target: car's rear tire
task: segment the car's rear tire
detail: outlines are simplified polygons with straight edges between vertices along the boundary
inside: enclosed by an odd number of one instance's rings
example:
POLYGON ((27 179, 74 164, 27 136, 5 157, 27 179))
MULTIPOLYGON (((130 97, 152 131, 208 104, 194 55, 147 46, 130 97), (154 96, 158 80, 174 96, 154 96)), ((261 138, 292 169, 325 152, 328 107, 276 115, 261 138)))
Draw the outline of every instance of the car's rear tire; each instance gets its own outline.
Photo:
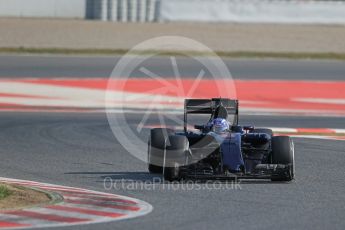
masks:
POLYGON ((162 173, 163 169, 163 162, 165 146, 165 141, 168 137, 169 135, 173 135, 174 133, 175 132, 171 129, 161 128, 153 128, 155 129, 151 129, 150 136, 148 143, 148 169, 150 173, 162 173))
POLYGON ((176 181, 181 179, 180 168, 182 166, 186 163, 187 155, 189 147, 189 143, 187 138, 184 136, 175 135, 173 136, 169 136, 167 143, 166 150, 164 155, 163 168, 163 176, 165 180, 170 181, 176 181))
POLYGON ((289 167, 289 168, 288 172, 273 176, 271 181, 290 181, 294 179, 295 170, 294 159, 294 145, 293 141, 290 137, 286 136, 274 136, 272 139, 272 164, 283 164, 289 167))

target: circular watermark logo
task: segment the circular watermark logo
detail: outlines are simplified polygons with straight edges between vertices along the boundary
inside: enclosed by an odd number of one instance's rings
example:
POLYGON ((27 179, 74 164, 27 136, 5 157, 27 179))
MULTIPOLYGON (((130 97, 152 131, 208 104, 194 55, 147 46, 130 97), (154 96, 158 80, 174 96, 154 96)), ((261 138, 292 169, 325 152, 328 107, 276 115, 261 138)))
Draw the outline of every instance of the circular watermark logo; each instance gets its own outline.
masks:
MULTIPOLYGON (((109 78, 106 95, 106 108, 107 116, 112 132, 122 146, 131 154, 137 158, 155 165, 160 166, 164 163, 162 159, 152 160, 155 156, 150 159, 150 152, 155 152, 162 157, 162 153, 172 145, 166 137, 180 131, 176 140, 170 140, 181 146, 181 136, 188 131, 195 132, 196 137, 194 142, 185 144, 185 148, 196 144, 200 130, 194 130, 194 126, 201 122, 197 114, 187 114, 188 118, 184 115, 185 99, 236 98, 236 91, 230 71, 224 62, 211 49, 197 41, 185 37, 175 36, 163 36, 147 40, 137 45, 124 55, 118 61, 109 78), (162 128, 158 130, 149 132, 153 128, 162 128), (161 61, 163 59, 167 62, 163 65, 161 61)), ((212 114, 204 114, 204 120, 202 124, 206 124, 212 114)), ((180 151, 180 147, 175 148, 172 146, 171 150, 180 151)))

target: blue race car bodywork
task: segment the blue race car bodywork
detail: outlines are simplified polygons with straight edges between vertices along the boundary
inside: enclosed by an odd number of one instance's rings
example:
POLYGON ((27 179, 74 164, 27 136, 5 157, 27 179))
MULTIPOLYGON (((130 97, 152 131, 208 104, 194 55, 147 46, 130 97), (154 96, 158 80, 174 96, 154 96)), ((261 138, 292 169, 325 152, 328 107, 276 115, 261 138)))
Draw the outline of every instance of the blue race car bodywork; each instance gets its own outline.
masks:
POLYGON ((155 173, 163 173, 165 179, 170 180, 177 180, 186 178, 203 179, 230 179, 261 178, 282 181, 291 181, 294 177, 294 146, 292 141, 289 137, 279 136, 273 136, 272 130, 268 129, 256 129, 252 126, 242 126, 238 125, 238 100, 212 98, 214 99, 186 99, 184 118, 185 123, 183 132, 176 132, 172 130, 164 129, 152 129, 149 141, 149 148, 148 153, 149 171, 155 173), (217 118, 227 119, 231 125, 230 129, 221 135, 213 132, 210 128, 209 122, 205 125, 193 125, 197 131, 191 131, 187 129, 188 114, 210 114, 210 120, 217 118))
POLYGON ((231 171, 240 172, 241 170, 241 166, 243 166, 244 162, 241 150, 241 134, 237 133, 231 133, 220 143, 220 147, 222 155, 223 162, 223 166, 231 170, 231 171))

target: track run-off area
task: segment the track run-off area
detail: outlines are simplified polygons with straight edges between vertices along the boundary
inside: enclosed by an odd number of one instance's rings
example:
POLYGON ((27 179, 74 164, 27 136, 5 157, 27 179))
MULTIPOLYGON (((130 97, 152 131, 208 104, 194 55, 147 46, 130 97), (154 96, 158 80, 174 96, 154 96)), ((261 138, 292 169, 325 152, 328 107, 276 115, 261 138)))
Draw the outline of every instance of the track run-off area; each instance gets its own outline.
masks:
POLYGON ((108 102, 113 109, 144 109, 151 105, 154 97, 155 106, 161 109, 183 109, 183 101, 185 97, 196 98, 209 98, 216 97, 223 89, 218 86, 224 84, 233 85, 236 91, 233 95, 240 100, 241 111, 249 113, 265 112, 269 114, 288 114, 345 116, 345 81, 329 81, 325 82, 315 81, 258 80, 215 80, 209 79, 199 80, 195 88, 193 79, 133 79, 98 79, 58 78, 54 79, 40 78, 37 79, 0 79, 0 110, 22 110, 53 109, 70 110, 85 109, 93 111, 105 111, 106 97, 106 92, 113 94, 112 101, 108 102), (181 92, 176 95, 179 87, 181 92), (188 93, 194 89, 193 94, 188 93))
MULTIPOLYGON (((214 187, 203 184, 193 187, 182 185, 168 186, 159 175, 152 175, 148 173, 146 164, 130 154, 114 136, 108 122, 105 105, 108 79, 118 59, 110 57, 18 56, 0 56, 0 170, 1 176, 89 190, 95 193, 106 193, 113 198, 120 196, 133 197, 149 204, 154 208, 151 213, 133 219, 111 222, 102 222, 95 225, 75 225, 63 227, 66 229, 145 229, 265 229, 269 228, 290 229, 344 229, 345 196, 344 165, 345 143, 342 139, 345 126, 345 90, 345 63, 336 61, 268 60, 224 59, 231 72, 240 103, 240 124, 261 127, 272 127, 276 134, 293 135, 296 151, 296 180, 290 183, 273 183, 269 181, 243 181, 234 186, 218 185, 214 187)), ((119 124, 137 130, 147 106, 144 102, 150 98, 149 92, 166 84, 174 84, 174 74, 169 65, 169 57, 160 57, 146 63, 146 68, 163 77, 159 82, 137 71, 122 88, 112 88, 113 94, 126 95, 128 101, 112 101, 110 112, 114 115, 125 114, 126 124, 119 124)), ((161 91, 156 102, 161 111, 166 111, 183 119, 183 94, 178 96, 171 92, 161 91)), ((186 93, 191 86, 192 77, 198 75, 198 66, 191 60, 177 58, 177 63, 181 68, 181 84, 186 93)), ((193 98, 202 95, 211 96, 214 83, 208 76, 200 82, 199 91, 194 91, 193 98)), ((147 140, 149 128, 158 125, 160 120, 154 115, 147 119, 138 134, 143 141, 147 140)), ((174 122, 166 122, 168 126, 177 126, 174 122)))
POLYGON ((133 198, 83 189, 36 182, 32 181, 3 178, 0 177, 0 182, 7 183, 12 185, 23 186, 47 192, 53 198, 50 203, 38 205, 17 210, 6 210, 0 212, 0 228, 36 228, 77 225, 108 222, 132 218, 144 215, 152 211, 152 206, 145 202, 133 198))

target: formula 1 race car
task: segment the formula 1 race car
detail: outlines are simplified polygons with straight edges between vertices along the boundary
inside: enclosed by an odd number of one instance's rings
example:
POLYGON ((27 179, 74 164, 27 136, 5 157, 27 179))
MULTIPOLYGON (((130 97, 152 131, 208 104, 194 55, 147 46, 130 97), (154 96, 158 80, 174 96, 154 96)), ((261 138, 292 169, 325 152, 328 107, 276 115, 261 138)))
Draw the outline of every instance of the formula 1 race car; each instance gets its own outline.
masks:
POLYGON ((273 181, 290 181, 294 179, 294 145, 292 139, 287 136, 274 136, 272 130, 263 128, 255 128, 252 126, 238 126, 238 100, 225 99, 221 98, 214 98, 212 99, 186 99, 184 110, 184 130, 179 132, 166 128, 157 128, 151 129, 148 145, 148 168, 150 173, 162 173, 165 180, 171 181, 184 179, 209 180, 250 179, 270 179, 273 181), (189 114, 210 114, 209 122, 202 125, 194 124, 194 131, 188 130, 187 122, 189 114))

